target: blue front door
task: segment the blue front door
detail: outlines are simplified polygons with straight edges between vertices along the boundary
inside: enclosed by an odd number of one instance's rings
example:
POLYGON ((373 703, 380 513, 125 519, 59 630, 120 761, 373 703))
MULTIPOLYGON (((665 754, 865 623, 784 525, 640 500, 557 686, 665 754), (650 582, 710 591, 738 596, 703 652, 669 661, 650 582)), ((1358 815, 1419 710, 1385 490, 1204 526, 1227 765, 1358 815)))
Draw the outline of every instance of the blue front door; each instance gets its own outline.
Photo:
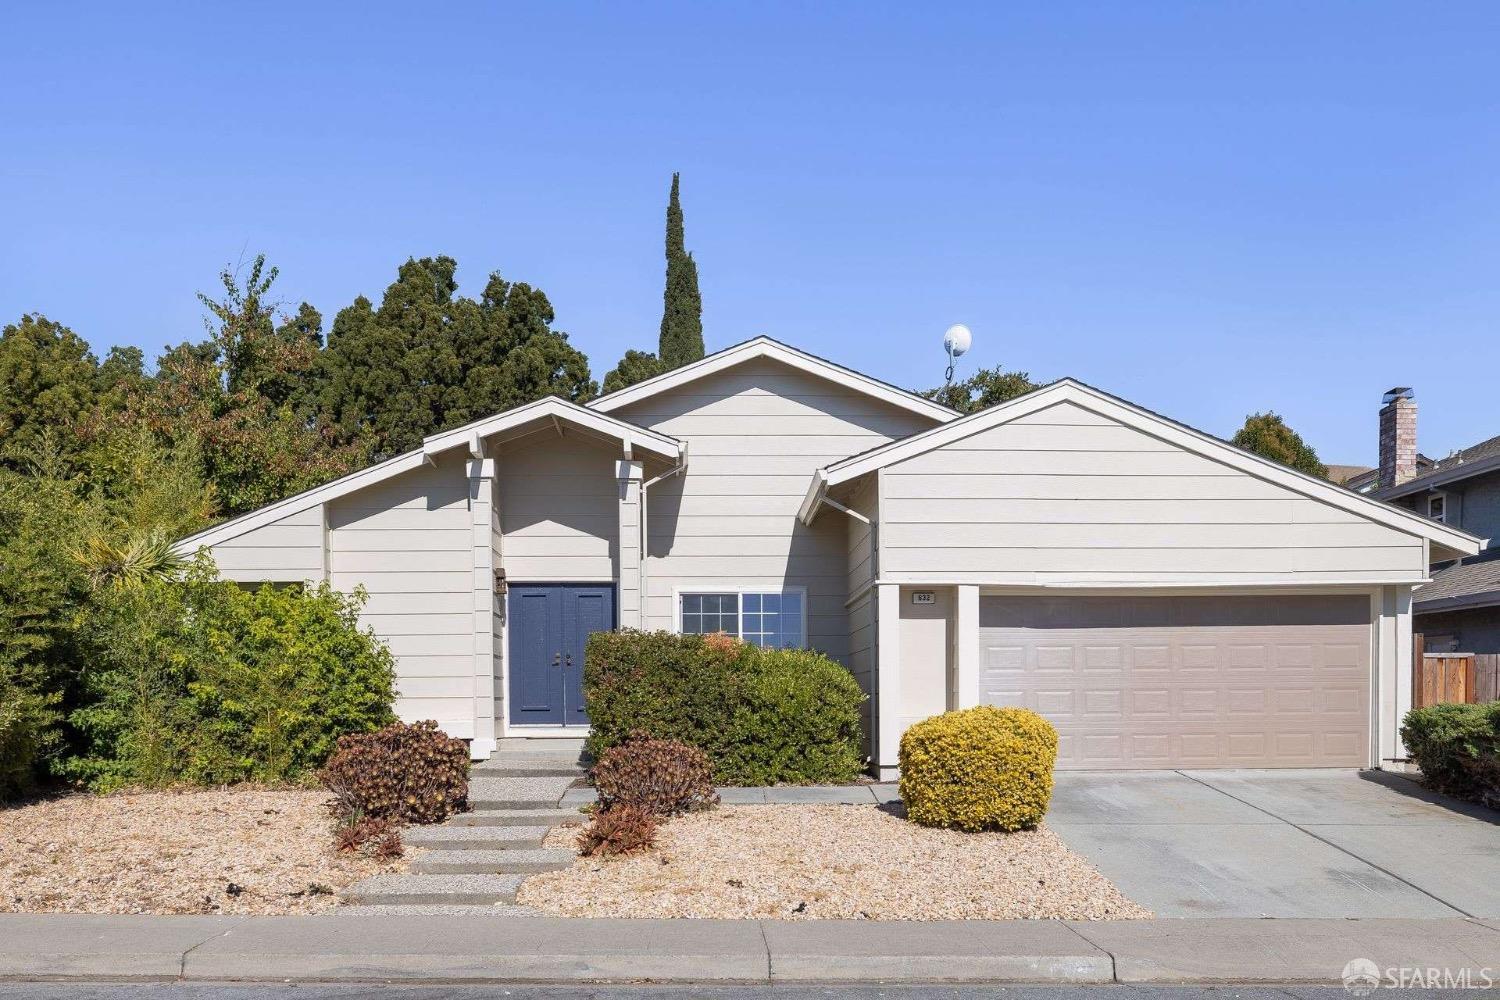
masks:
POLYGON ((609 585, 510 585, 508 593, 509 637, 509 722, 514 725, 588 725, 581 691, 586 638, 592 633, 614 628, 613 587, 609 585))

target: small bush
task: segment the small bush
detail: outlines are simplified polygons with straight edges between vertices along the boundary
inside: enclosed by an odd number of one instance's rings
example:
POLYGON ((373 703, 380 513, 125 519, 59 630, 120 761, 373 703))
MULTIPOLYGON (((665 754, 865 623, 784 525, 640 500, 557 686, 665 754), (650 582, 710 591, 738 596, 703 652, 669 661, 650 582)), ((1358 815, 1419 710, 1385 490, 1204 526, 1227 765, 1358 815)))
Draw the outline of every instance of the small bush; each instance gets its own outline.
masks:
POLYGON ((1048 807, 1058 746, 1057 732, 1045 719, 1030 710, 983 706, 936 716, 913 725, 904 733, 899 747, 900 792, 910 819, 917 824, 970 831, 1027 829, 1038 825, 1048 807))
POLYGON ((608 810, 620 805, 634 806, 661 817, 709 807, 719 802, 712 784, 709 759, 702 751, 676 740, 662 740, 638 735, 605 751, 593 768, 592 774, 602 808, 608 810))
POLYGON ((469 752, 463 741, 447 737, 432 720, 410 724, 397 723, 373 733, 348 735, 340 739, 338 748, 319 774, 323 784, 335 795, 334 812, 341 817, 425 824, 440 822, 467 807, 469 752))
POLYGON ((1480 704, 1439 704, 1409 711, 1403 721, 1401 735, 1410 756, 1418 765, 1428 783, 1437 790, 1478 800, 1488 805, 1500 806, 1500 701, 1480 704))
POLYGON ((655 814, 636 806, 617 804, 610 808, 598 811, 578 835, 577 841, 580 852, 585 856, 612 856, 629 854, 648 849, 655 844, 659 822, 655 814))
POLYGON ((627 631, 594 633, 588 641, 584 683, 586 705, 592 724, 587 750, 598 760, 609 749, 642 732, 655 738, 677 740, 706 752, 711 763, 714 785, 748 785, 834 783, 854 780, 863 764, 860 709, 865 697, 851 674, 836 662, 814 651, 761 649, 726 637, 627 631))

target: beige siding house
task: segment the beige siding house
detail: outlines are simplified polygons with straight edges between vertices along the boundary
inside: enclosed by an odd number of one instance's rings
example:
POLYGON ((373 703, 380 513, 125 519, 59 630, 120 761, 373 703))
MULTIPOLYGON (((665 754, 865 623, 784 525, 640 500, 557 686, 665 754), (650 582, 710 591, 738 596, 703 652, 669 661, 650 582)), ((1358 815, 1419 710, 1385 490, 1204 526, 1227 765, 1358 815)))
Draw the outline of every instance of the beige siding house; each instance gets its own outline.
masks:
POLYGON ((985 703, 1026 705, 1052 718, 1062 737, 1059 767, 1372 766, 1403 757, 1396 726, 1409 701, 1411 596, 1433 558, 1477 552, 1478 539, 1264 460, 1069 379, 970 417, 774 341, 761 337, 583 406, 548 398, 427 439, 422 449, 183 540, 183 551, 207 547, 227 578, 246 582, 320 580, 369 592, 364 618, 397 655, 401 716, 435 719, 484 758, 502 736, 577 736, 588 723, 581 697, 582 643, 590 631, 620 627, 733 633, 761 645, 814 647, 845 664, 869 695, 866 723, 872 770, 894 769, 900 732, 914 721, 951 708, 985 703))

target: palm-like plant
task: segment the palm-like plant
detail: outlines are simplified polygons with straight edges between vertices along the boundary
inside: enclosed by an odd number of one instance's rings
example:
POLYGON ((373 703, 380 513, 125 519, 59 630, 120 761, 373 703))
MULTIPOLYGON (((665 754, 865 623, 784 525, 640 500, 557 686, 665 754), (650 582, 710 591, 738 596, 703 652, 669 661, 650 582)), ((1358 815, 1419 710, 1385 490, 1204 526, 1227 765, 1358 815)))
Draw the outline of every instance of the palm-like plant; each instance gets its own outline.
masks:
POLYGON ((162 531, 150 530, 133 534, 122 541, 99 534, 91 535, 72 555, 85 568, 94 587, 137 588, 148 582, 174 579, 185 567, 188 561, 174 549, 172 539, 162 531))

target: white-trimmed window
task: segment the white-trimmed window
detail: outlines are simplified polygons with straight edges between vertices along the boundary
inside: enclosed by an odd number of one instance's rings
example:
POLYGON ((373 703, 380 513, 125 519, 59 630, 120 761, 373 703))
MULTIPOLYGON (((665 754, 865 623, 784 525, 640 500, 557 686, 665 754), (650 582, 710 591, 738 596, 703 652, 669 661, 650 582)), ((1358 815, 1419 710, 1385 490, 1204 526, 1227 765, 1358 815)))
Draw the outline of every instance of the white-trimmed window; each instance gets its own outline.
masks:
POLYGON ((1427 496, 1427 514, 1430 519, 1442 523, 1446 523, 1446 493, 1437 492, 1427 496))
POLYGON ((803 648, 806 644, 806 590, 795 588, 781 591, 746 588, 681 592, 678 596, 678 624, 680 632, 686 634, 704 634, 723 632, 755 645, 770 648, 803 648))

